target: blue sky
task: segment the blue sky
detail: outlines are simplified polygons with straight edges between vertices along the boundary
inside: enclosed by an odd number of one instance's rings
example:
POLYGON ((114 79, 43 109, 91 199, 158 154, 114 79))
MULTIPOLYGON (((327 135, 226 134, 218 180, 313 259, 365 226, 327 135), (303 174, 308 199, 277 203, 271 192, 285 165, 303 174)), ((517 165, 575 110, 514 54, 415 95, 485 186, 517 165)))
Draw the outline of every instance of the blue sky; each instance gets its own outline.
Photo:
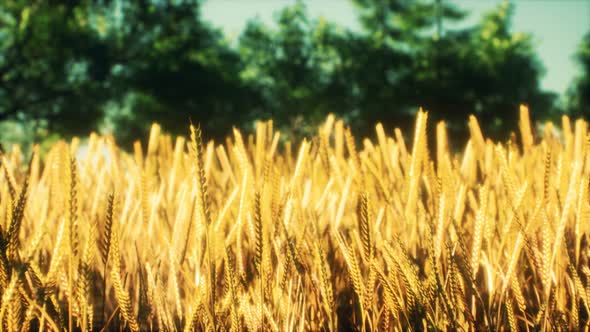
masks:
MULTIPOLYGON (((571 81, 577 74, 579 70, 573 58, 574 53, 584 34, 590 31, 590 0, 514 0, 515 5, 515 13, 513 21, 513 32, 529 32, 533 34, 539 56, 546 69, 546 74, 542 81, 543 88, 561 93, 565 91, 571 81)), ((263 22, 272 23, 274 14, 286 5, 294 4, 295 0, 206 0, 202 9, 204 18, 224 30, 228 37, 233 38, 239 34, 249 19, 258 16, 263 22)), ((306 1, 309 13, 314 17, 322 16, 326 19, 344 26, 355 28, 359 27, 353 6, 349 0, 310 0, 306 1)), ((500 0, 452 0, 451 2, 471 12, 468 23, 476 23, 483 13, 501 2, 500 0)))

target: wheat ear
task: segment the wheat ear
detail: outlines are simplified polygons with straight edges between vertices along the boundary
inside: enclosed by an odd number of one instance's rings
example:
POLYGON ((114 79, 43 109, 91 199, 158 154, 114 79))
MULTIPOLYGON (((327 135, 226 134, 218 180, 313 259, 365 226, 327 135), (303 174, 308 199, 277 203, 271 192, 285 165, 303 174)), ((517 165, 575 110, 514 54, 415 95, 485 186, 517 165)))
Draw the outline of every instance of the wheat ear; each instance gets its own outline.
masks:
POLYGON ((215 285, 216 277, 216 267, 213 258, 213 249, 211 241, 211 215, 209 207, 209 200, 207 182, 205 171, 202 134, 200 126, 195 127, 191 124, 190 128, 191 134, 191 139, 194 151, 196 154, 197 174, 199 189, 199 195, 201 200, 199 205, 202 209, 202 213, 205 219, 206 227, 206 246, 209 271, 210 299, 211 312, 213 318, 212 323, 215 331, 217 328, 215 311, 216 297, 216 289, 215 285))
POLYGON ((480 206, 476 216, 473 233, 474 238, 473 242, 471 259, 472 273, 474 278, 479 268, 479 257, 481 248, 482 236, 486 221, 487 211, 487 196, 488 191, 485 185, 480 188, 480 206))
POLYGON ((17 202, 13 205, 9 228, 7 234, 7 246, 6 250, 8 258, 14 260, 17 258, 17 251, 20 245, 20 241, 19 236, 20 230, 24 216, 24 212, 27 200, 28 180, 28 176, 25 180, 18 198, 17 202))
POLYGON ((521 134, 522 143, 524 152, 526 153, 530 150, 534 143, 530 120, 529 111, 528 107, 525 105, 520 105, 520 112, 519 127, 521 134))
POLYGON ((129 296, 123 285, 123 281, 121 279, 121 267, 118 237, 118 229, 116 224, 113 224, 112 229, 112 237, 110 255, 110 259, 112 267, 111 274, 116 299, 119 305, 120 311, 124 319, 132 331, 139 331, 139 325, 134 315, 129 296))
POLYGON ((78 247, 77 220, 77 194, 76 190, 77 182, 77 171, 75 158, 71 158, 69 166, 70 176, 70 183, 68 205, 69 206, 68 217, 69 245, 68 280, 69 295, 68 308, 68 325, 69 331, 72 331, 73 325, 73 306, 75 301, 73 285, 74 271, 74 260, 77 255, 78 247))
POLYGON ((365 191, 360 194, 357 205, 357 216, 359 227, 359 233, 361 238, 361 242, 363 247, 364 258, 367 264, 370 264, 371 260, 373 256, 373 248, 372 231, 370 222, 369 199, 369 194, 365 191))

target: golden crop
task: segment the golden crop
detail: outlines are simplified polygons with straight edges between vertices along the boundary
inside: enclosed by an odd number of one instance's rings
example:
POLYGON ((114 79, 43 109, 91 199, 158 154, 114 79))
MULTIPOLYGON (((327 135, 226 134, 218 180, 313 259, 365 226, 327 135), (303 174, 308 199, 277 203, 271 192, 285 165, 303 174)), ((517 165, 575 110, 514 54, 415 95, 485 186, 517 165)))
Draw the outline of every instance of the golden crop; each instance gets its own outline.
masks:
POLYGON ((590 222, 590 142, 586 122, 563 118, 561 138, 548 123, 538 137, 533 136, 527 109, 522 106, 518 140, 502 144, 484 138, 474 117, 469 118, 470 138, 462 154, 451 154, 444 123, 436 124, 436 147, 427 146, 427 113, 419 111, 410 152, 399 129, 390 136, 381 124, 376 127, 377 141, 363 140, 361 148, 344 123, 329 116, 312 141, 279 144, 279 133, 273 131, 272 122, 259 123, 255 134, 244 139, 238 130, 222 144, 202 141, 200 130, 191 126, 191 140, 163 135, 154 124, 145 153, 137 142, 133 156, 119 150, 110 137, 90 136, 86 155, 77 158, 78 141, 56 143, 41 161, 36 149, 29 162, 16 147, 0 158, 0 287, 2 291, 0 317, 2 330, 190 330, 273 331, 453 329, 472 330, 575 330, 589 327, 590 281, 588 234, 590 222))

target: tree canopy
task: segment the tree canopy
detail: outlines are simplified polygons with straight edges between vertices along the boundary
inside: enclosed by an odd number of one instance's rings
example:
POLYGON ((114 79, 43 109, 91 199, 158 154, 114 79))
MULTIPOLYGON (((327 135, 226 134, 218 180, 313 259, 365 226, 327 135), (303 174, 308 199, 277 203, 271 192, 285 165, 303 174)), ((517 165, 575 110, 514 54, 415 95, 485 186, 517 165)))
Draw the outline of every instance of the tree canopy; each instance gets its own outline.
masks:
MULTIPOLYGON (((504 121, 509 120, 514 123, 514 115, 519 103, 531 104, 534 113, 545 114, 551 109, 554 96, 541 90, 539 84, 543 69, 534 49, 531 34, 513 33, 510 28, 514 5, 506 2, 485 14, 477 25, 457 28, 457 23, 464 18, 465 13, 440 1, 412 1, 392 0, 388 1, 358 0, 363 9, 361 16, 366 29, 379 41, 374 48, 389 55, 377 57, 390 60, 398 57, 398 61, 388 61, 384 67, 365 66, 377 71, 373 77, 381 73, 391 73, 394 78, 385 77, 371 87, 368 102, 378 100, 383 95, 399 103, 383 101, 375 106, 394 105, 389 111, 398 114, 404 109, 414 112, 419 105, 431 111, 435 119, 447 119, 454 131, 464 131, 464 124, 469 114, 476 114, 482 121, 483 127, 491 136, 501 136, 511 129, 504 121)), ((376 111, 368 113, 374 117, 372 121, 386 117, 376 111)))
POLYGON ((72 2, 57 4, 50 1, 33 2, 27 1, 10 0, 0 3, 0 120, 15 118, 32 123, 44 123, 49 125, 51 129, 81 134, 91 129, 102 116, 104 103, 113 95, 107 78, 110 74, 110 69, 107 61, 109 46, 101 37, 99 29, 100 21, 97 8, 92 5, 77 5, 72 2), (81 123, 80 118, 86 119, 81 123))
POLYGON ((568 106, 570 113, 580 116, 584 116, 588 117, 590 114, 590 32, 588 32, 583 39, 578 48, 576 55, 576 59, 579 65, 580 73, 574 80, 567 93, 568 101, 568 106))
MULTIPOLYGON (((450 129, 460 135, 465 132, 465 122, 469 114, 477 114, 487 135, 505 137, 520 103, 529 104, 536 118, 549 116, 554 108, 555 94, 543 91, 539 85, 544 69, 536 54, 532 35, 511 31, 513 5, 506 1, 486 14, 474 25, 465 25, 466 12, 446 0, 352 0, 362 28, 354 30, 309 15, 303 0, 277 13, 274 27, 253 18, 235 41, 228 40, 221 31, 202 19, 199 0, 170 1, 148 0, 112 1, 41 1, 7 0, 0 3, 0 120, 11 120, 65 135, 76 135, 100 128, 112 131, 120 142, 127 145, 147 131, 150 122, 160 122, 167 131, 184 133, 188 119, 201 123, 209 136, 222 137, 235 125, 248 127, 255 119, 272 117, 280 128, 289 135, 311 135, 311 129, 329 113, 340 115, 361 134, 372 133, 375 122, 381 121, 391 128, 412 126, 414 114, 420 106, 431 111, 432 119, 448 119, 450 129)), ((578 79, 572 91, 578 110, 588 106, 589 79, 587 75, 578 79)), ((590 67, 588 37, 577 55, 587 72, 590 67)))

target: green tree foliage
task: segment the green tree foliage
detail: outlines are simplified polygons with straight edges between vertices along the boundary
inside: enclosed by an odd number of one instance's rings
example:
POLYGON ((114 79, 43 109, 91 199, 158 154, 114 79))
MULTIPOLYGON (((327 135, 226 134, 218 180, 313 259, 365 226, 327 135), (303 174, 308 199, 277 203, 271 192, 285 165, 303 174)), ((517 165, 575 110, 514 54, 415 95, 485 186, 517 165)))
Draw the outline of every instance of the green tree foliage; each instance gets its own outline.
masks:
POLYGON ((586 34, 581 43, 576 54, 576 58, 580 66, 580 74, 574 81, 572 85, 567 91, 568 105, 569 112, 574 115, 588 117, 590 114, 590 32, 586 34))
MULTIPOLYGON (((538 87, 543 68, 535 54, 531 35, 511 32, 512 6, 506 2, 487 14, 475 26, 465 27, 462 23, 466 13, 451 4, 451 0, 354 0, 362 28, 358 31, 343 28, 322 19, 310 19, 302 0, 278 13, 274 27, 253 19, 234 44, 226 40, 221 32, 202 20, 200 0, 127 0, 44 1, 0 0, 0 120, 12 119, 66 135, 85 133, 101 125, 112 131, 124 146, 145 133, 151 122, 160 122, 167 131, 184 133, 188 118, 203 125, 205 133, 214 137, 226 136, 232 125, 249 125, 254 119, 273 117, 282 131, 295 136, 312 134, 312 128, 330 112, 344 117, 359 135, 372 134, 374 122, 381 121, 389 127, 411 127, 419 105, 430 110, 432 119, 448 119, 455 134, 463 132, 468 114, 476 113, 488 135, 505 136, 519 103, 529 103, 534 115, 548 114, 555 98, 538 87)), ((579 79, 577 99, 587 101, 587 80, 579 79)), ((582 47, 580 59, 587 59, 582 47)))
POLYGON ((359 95, 358 107, 362 110, 362 122, 371 125, 378 120, 404 127, 412 123, 413 115, 421 104, 426 107, 427 89, 438 77, 439 72, 433 65, 433 54, 432 41, 439 37, 441 20, 456 21, 462 19, 466 14, 449 4, 429 1, 395 0, 353 0, 359 11, 359 18, 364 29, 357 37, 357 49, 348 54, 356 65, 352 70, 356 72, 359 95))
POLYGON ((340 47, 348 42, 348 36, 345 31, 323 20, 310 20, 303 2, 298 2, 294 5, 286 8, 279 13, 276 18, 277 27, 273 29, 256 20, 250 21, 239 39, 239 49, 244 65, 241 75, 243 82, 256 90, 264 102, 253 111, 256 117, 273 117, 284 130, 293 134, 309 134, 317 122, 322 121, 329 112, 339 113, 344 116, 350 108, 351 102, 349 84, 338 79, 337 73, 343 70, 344 65, 340 47))
POLYGON ((101 118, 101 107, 112 93, 105 81, 110 69, 102 59, 108 48, 99 35, 97 20, 98 16, 94 15, 95 5, 72 2, 56 3, 49 1, 6 0, 0 2, 0 120, 18 119, 39 125, 46 125, 53 130, 66 130, 73 133, 85 133, 101 118))
POLYGON ((68 2, 7 0, 0 2, 0 106, 0 120, 17 119, 25 123, 35 122, 46 129, 66 134, 82 134, 94 129, 105 119, 122 143, 128 145, 131 139, 142 136, 152 122, 158 121, 171 131, 184 131, 189 118, 201 123, 209 135, 226 134, 230 128, 230 121, 239 123, 243 117, 243 107, 256 102, 255 95, 240 81, 241 62, 239 56, 223 39, 221 32, 209 26, 200 16, 200 2, 196 0, 176 1, 94 1, 68 2))
POLYGON ((485 15, 475 27, 444 29, 445 25, 454 27, 466 14, 444 1, 366 0, 354 0, 360 8, 361 22, 374 41, 366 57, 381 53, 365 63, 363 68, 372 73, 365 76, 370 81, 361 85, 368 87, 367 98, 360 108, 364 110, 378 109, 367 115, 370 122, 379 119, 395 119, 415 111, 419 105, 431 111, 434 119, 444 118, 450 121, 451 129, 458 133, 465 133, 465 121, 469 114, 477 114, 487 134, 494 136, 504 136, 509 128, 503 120, 514 122, 519 103, 530 104, 534 113, 546 114, 552 106, 553 95, 540 90, 539 82, 543 69, 535 53, 531 36, 523 33, 513 33, 510 28, 513 6, 506 1, 485 15))
MULTIPOLYGON (((469 42, 457 44, 458 52, 454 61, 449 61, 447 65, 457 67, 457 75, 450 75, 447 80, 461 83, 455 87, 442 81, 441 86, 446 87, 443 95, 452 95, 454 100, 449 104, 457 109, 459 114, 475 113, 484 125, 490 135, 497 137, 505 136, 507 130, 516 129, 508 123, 517 123, 518 105, 522 103, 529 105, 534 116, 538 119, 549 114, 552 108, 556 94, 540 90, 540 82, 544 69, 535 52, 533 39, 530 34, 512 32, 510 27, 514 9, 511 3, 503 1, 495 10, 488 12, 470 33, 469 42), (462 94, 452 93, 454 87, 462 94)), ((442 113, 451 112, 443 109, 442 113)))
POLYGON ((160 122, 166 129, 175 132, 185 132, 188 118, 202 124, 209 135, 220 136, 229 133, 231 122, 238 123, 243 122, 245 118, 243 111, 256 102, 256 96, 240 81, 241 62, 238 53, 231 49, 221 33, 202 20, 199 1, 155 1, 132 1, 122 2, 119 9, 120 14, 112 22, 111 44, 117 56, 114 65, 116 80, 127 93, 124 100, 109 115, 109 121, 115 125, 115 132, 125 132, 128 136, 120 139, 134 139, 154 121, 160 122), (121 113, 121 107, 127 111, 121 113))

